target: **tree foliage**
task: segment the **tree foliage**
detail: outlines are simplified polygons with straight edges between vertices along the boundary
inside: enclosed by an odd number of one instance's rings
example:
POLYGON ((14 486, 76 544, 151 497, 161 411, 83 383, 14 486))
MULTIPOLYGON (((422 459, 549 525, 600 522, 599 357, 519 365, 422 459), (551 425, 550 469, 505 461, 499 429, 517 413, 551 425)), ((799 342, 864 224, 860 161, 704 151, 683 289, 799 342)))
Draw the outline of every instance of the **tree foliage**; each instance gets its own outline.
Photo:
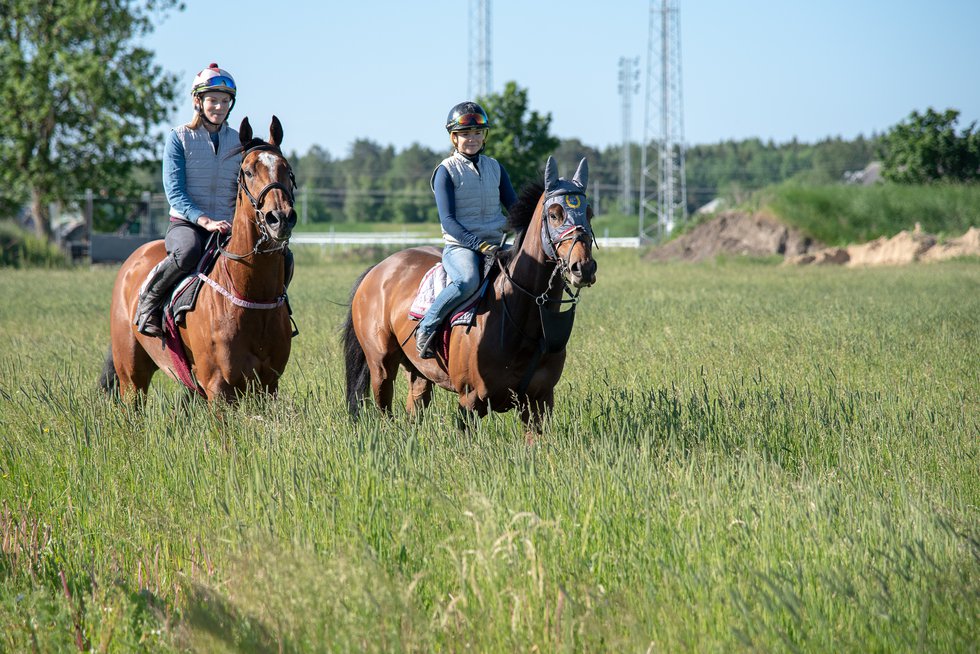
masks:
POLYGON ((175 101, 178 80, 153 63, 153 53, 135 43, 139 38, 152 31, 154 18, 177 5, 177 0, 52 0, 40 3, 35 0, 0 0, 0 127, 0 181, 9 199, 19 202, 29 199, 36 232, 47 237, 51 234, 47 206, 51 201, 64 201, 87 188, 96 188, 124 176, 135 162, 153 151, 157 140, 150 130, 164 119, 175 101))
POLYGON ((907 184, 922 184, 940 181, 957 182, 980 182, 980 132, 973 131, 977 123, 972 123, 959 135, 956 130, 959 114, 957 110, 947 109, 941 113, 929 108, 924 115, 914 110, 908 118, 891 129, 883 139, 883 175, 891 181, 907 184))
POLYGON ((520 88, 512 81, 506 84, 503 93, 491 95, 477 99, 490 116, 492 127, 485 152, 499 161, 506 169, 515 188, 519 191, 525 185, 531 182, 540 181, 547 158, 559 146, 560 140, 549 134, 551 115, 529 110, 528 91, 520 88))

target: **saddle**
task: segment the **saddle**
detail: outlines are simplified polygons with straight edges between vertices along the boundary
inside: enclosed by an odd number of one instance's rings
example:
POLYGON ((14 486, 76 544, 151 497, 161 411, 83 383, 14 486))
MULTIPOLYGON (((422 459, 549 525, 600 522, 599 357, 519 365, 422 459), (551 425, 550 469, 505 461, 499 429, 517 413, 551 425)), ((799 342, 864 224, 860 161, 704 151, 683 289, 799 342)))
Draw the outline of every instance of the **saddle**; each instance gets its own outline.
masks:
MULTIPOLYGON (((457 305, 439 327, 440 335, 437 341, 444 359, 448 359, 449 334, 452 328, 456 326, 472 327, 479 311, 479 306, 496 274, 497 267, 493 265, 496 259, 487 256, 483 274, 483 280, 476 291, 457 305)), ((426 272, 421 281, 415 298, 409 310, 409 318, 416 321, 421 320, 435 299, 450 281, 441 262, 436 264, 426 272)))
MULTIPOLYGON (((449 282, 448 277, 442 263, 437 263, 425 273, 420 283, 417 294, 409 311, 409 317, 413 320, 421 320, 431 305, 449 282)), ((472 294, 459 303, 450 314, 447 323, 450 327, 461 325, 470 326, 474 323, 478 305, 489 285, 489 278, 485 278, 478 289, 472 294)))

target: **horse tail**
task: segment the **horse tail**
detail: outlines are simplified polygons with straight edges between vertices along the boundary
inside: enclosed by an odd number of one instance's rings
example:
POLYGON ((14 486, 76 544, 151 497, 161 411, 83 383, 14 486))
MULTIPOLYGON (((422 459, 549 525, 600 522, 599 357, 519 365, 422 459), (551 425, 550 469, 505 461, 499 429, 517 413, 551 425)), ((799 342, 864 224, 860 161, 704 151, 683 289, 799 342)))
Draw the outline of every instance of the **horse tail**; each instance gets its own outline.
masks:
POLYGON ((107 351, 102 372, 99 381, 100 387, 107 393, 112 393, 118 389, 119 385, 119 380, 115 369, 111 344, 110 344, 107 351))
POLYGON ((367 395, 370 382, 370 376, 365 353, 355 334, 353 322, 352 310, 353 298, 364 278, 372 268, 368 268, 354 283, 350 296, 350 305, 343 329, 343 338, 346 380, 346 395, 349 413, 353 418, 357 418, 363 402, 367 395))

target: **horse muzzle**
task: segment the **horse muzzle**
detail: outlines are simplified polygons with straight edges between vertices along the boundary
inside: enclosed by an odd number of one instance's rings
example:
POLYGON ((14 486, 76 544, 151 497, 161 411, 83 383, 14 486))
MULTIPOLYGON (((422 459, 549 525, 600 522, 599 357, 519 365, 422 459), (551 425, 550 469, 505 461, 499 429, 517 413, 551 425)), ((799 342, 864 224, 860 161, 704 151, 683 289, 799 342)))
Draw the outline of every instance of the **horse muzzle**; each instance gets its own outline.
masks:
POLYGON ((582 288, 591 286, 596 282, 597 262, 593 259, 588 259, 583 261, 578 261, 572 262, 569 266, 567 274, 567 280, 570 286, 574 288, 582 288))
POLYGON ((289 240, 291 233, 297 222, 297 212, 291 207, 286 211, 277 209, 267 212, 264 217, 269 236, 273 239, 280 242, 289 240))

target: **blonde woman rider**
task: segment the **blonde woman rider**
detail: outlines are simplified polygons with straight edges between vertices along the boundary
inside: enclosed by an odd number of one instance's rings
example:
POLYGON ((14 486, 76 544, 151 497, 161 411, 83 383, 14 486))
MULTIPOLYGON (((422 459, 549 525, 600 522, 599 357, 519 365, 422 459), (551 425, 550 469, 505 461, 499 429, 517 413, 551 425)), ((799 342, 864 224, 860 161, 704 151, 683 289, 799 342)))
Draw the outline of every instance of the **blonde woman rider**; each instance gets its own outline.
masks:
POLYGON ((191 94, 195 114, 190 122, 173 128, 166 140, 163 161, 163 177, 164 187, 170 206, 170 226, 165 237, 166 256, 150 273, 141 291, 134 324, 142 335, 163 337, 160 308, 178 280, 195 270, 208 239, 213 232, 227 234, 230 230, 235 207, 238 174, 241 162, 239 133, 227 124, 227 119, 236 101, 237 87, 231 74, 213 63, 196 75, 192 83, 191 94))

